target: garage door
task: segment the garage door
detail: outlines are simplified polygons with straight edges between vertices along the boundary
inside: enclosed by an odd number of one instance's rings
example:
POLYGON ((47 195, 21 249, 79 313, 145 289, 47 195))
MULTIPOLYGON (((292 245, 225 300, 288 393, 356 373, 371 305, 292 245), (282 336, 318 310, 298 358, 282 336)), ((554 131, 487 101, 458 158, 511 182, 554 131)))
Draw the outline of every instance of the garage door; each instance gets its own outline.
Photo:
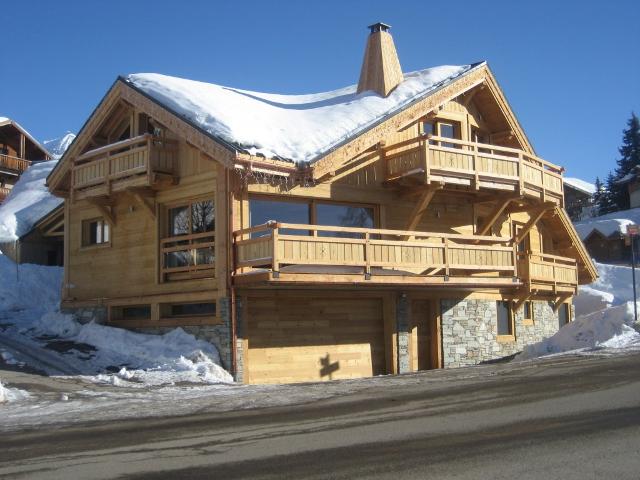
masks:
POLYGON ((385 373, 384 325, 382 300, 374 298, 353 299, 349 298, 289 298, 281 297, 252 297, 247 300, 246 311, 248 352, 245 367, 248 383, 284 383, 365 377, 385 373))

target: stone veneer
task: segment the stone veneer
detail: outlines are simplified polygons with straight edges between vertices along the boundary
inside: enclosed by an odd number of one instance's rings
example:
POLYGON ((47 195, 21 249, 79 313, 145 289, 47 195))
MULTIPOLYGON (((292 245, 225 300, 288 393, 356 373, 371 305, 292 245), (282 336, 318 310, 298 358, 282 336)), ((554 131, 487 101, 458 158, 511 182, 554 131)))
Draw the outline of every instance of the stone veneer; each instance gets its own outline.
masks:
POLYGON ((515 342, 497 342, 497 309, 495 300, 472 299, 441 299, 442 323, 443 362, 445 368, 466 366, 511 355, 521 351, 524 346, 540 341, 555 334, 559 328, 557 313, 553 311, 552 304, 546 301, 534 300, 532 302, 534 320, 532 325, 524 325, 524 308, 520 307, 515 316, 515 342))

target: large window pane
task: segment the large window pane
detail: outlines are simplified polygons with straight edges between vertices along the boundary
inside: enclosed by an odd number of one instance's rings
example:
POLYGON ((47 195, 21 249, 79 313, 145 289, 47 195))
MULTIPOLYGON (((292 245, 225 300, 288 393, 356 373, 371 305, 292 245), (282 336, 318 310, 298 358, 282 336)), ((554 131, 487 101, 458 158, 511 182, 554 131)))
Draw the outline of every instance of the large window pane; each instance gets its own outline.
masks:
MULTIPOLYGON (((318 225, 347 227, 370 228, 374 228, 374 212, 373 208, 333 204, 325 204, 319 203, 316 207, 316 217, 318 225)), ((332 236, 344 238, 362 238, 362 234, 358 234, 346 232, 319 232, 319 236, 332 236)))
POLYGON ((168 219, 168 232, 170 237, 189 234, 189 205, 172 208, 169 210, 168 219))
POLYGON ((496 301, 497 311, 497 323, 498 335, 513 335, 510 311, 510 305, 505 301, 496 301))
MULTIPOLYGON (((267 199, 250 198, 249 202, 250 216, 250 225, 255 226, 260 225, 272 220, 283 223, 310 224, 309 209, 309 204, 305 202, 295 202, 279 201, 267 199)), ((307 235, 309 231, 285 230, 286 234, 307 235)), ((261 236, 271 233, 268 231, 258 232, 253 236, 261 236)))
MULTIPOLYGON (((439 122, 440 136, 447 138, 458 139, 457 130, 456 126, 454 124, 439 122)), ((440 146, 452 148, 457 148, 458 146, 452 143, 446 142, 442 142, 440 146)))
POLYGON ((192 213, 191 211, 192 227, 192 233, 200 233, 212 231, 214 230, 214 206, 213 201, 209 200, 205 201, 195 202, 191 205, 192 213))

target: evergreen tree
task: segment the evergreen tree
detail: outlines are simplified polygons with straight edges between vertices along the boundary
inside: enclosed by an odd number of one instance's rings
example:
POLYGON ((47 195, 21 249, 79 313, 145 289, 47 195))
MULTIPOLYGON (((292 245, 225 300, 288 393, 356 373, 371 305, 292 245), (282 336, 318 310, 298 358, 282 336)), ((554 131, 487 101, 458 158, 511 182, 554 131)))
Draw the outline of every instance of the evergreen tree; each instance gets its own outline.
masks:
POLYGON ((605 193, 605 188, 601 180, 596 176, 595 185, 595 191, 592 198, 593 206, 593 216, 598 216, 602 214, 603 208, 603 202, 605 193))
POLYGON ((608 211, 625 210, 630 208, 629 197, 626 183, 620 183, 619 180, 623 179, 632 169, 640 164, 640 121, 636 115, 632 113, 631 117, 627 122, 627 127, 623 132, 623 140, 622 145, 619 149, 620 158, 617 161, 617 166, 611 184, 608 177, 606 186, 607 194, 607 209, 614 208, 608 211))
POLYGON ((616 202, 616 197, 615 192, 618 185, 616 182, 616 179, 612 172, 608 173, 606 181, 604 191, 602 197, 600 208, 600 213, 601 215, 614 212, 620 210, 619 206, 616 202))

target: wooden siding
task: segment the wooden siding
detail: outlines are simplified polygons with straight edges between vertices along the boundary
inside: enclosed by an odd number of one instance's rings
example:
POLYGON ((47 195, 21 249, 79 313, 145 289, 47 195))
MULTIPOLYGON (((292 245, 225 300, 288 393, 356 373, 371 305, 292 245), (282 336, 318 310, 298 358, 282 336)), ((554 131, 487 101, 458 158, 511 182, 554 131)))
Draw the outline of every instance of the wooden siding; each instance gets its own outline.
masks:
POLYGON ((386 373, 385 360, 385 333, 383 317, 383 302, 382 298, 312 297, 292 296, 248 297, 245 312, 247 325, 248 351, 245 365, 247 383, 285 383, 366 377, 386 373))

